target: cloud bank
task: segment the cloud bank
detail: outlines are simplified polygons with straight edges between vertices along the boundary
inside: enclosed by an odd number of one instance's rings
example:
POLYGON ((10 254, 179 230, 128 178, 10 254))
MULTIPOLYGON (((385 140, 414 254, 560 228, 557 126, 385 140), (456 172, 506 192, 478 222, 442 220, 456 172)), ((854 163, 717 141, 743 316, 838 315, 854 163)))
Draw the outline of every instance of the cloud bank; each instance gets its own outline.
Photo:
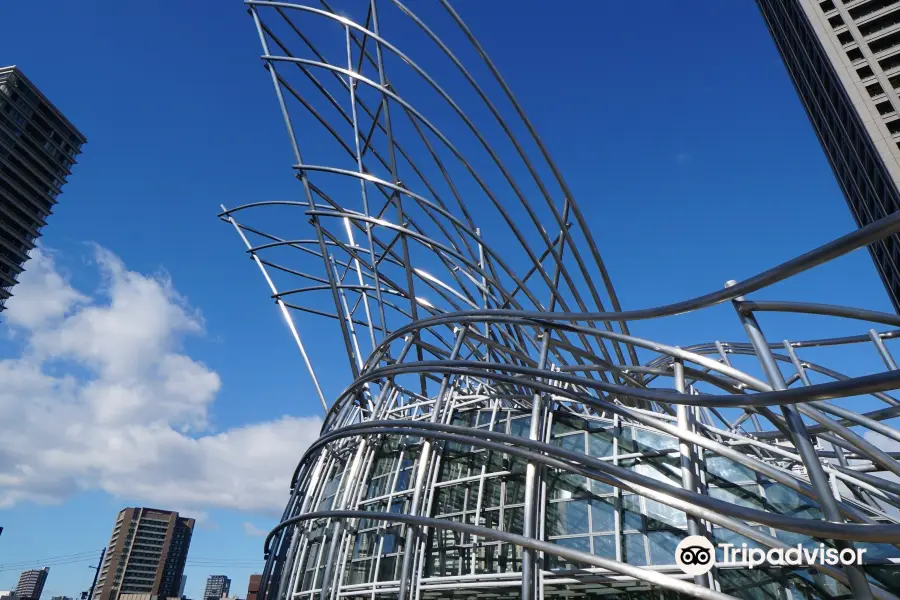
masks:
POLYGON ((162 507, 176 506, 197 510, 214 507, 270 513, 280 512, 286 502, 290 476, 301 454, 318 435, 321 419, 286 417, 215 432, 207 413, 221 387, 220 375, 180 350, 183 338, 204 332, 202 316, 188 305, 166 276, 143 274, 128 270, 119 258, 98 246, 93 255, 104 283, 93 295, 75 289, 57 267, 52 253, 35 249, 3 315, 13 335, 25 343, 20 355, 0 361, 0 421, 6 425, 0 439, 0 509, 22 502, 59 503, 80 491, 97 490, 162 507))

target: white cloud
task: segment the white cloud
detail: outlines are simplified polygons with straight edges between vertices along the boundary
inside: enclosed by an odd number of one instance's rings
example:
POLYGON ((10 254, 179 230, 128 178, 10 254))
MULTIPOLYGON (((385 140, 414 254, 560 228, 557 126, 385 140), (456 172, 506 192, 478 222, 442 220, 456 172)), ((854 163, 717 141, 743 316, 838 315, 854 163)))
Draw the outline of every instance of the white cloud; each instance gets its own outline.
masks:
POLYGON ((21 277, 14 290, 14 296, 7 301, 8 312, 5 316, 11 325, 28 328, 34 328, 43 324, 52 322, 61 317, 78 304, 87 302, 88 298, 73 289, 56 269, 53 255, 45 250, 38 248, 32 251, 27 265, 28 269, 21 277))
POLYGON ((81 490, 95 489, 154 505, 180 507, 203 515, 201 508, 220 507, 279 513, 287 498, 289 479, 303 450, 318 436, 321 419, 286 417, 216 432, 208 420, 208 410, 222 385, 218 374, 181 351, 180 343, 184 336, 203 332, 203 318, 178 294, 167 275, 148 276, 128 270, 120 259, 100 247, 93 253, 105 284, 92 298, 76 290, 59 272, 50 253, 36 251, 4 315, 17 332, 24 336, 25 350, 17 357, 0 361, 0 422, 5 424, 0 441, 0 508, 21 502, 56 503, 81 490))
POLYGON ((249 522, 244 522, 243 527, 246 534, 253 537, 265 537, 268 533, 268 531, 259 528, 249 522))

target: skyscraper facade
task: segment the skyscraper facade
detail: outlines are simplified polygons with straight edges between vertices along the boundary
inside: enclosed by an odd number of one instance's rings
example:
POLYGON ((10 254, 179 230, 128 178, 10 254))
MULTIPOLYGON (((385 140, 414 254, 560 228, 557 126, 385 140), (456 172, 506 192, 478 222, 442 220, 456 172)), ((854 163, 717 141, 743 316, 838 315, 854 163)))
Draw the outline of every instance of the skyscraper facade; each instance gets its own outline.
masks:
POLYGON ((204 600, 217 599, 228 596, 230 591, 231 579, 224 575, 213 575, 208 578, 204 594, 204 600))
MULTIPOLYGON (((863 226, 900 209, 900 98, 900 0, 756 0, 858 225, 863 226)), ((894 234, 870 246, 870 252, 895 309, 900 312, 900 238, 894 234)))
POLYGON ((164 598, 178 596, 195 520, 182 517, 176 512, 145 508, 134 508, 128 507, 119 512, 97 582, 93 600, 114 600, 123 594, 147 594, 164 598))
POLYGON ((57 202, 57 198, 86 139, 16 66, 0 67, 0 312, 4 309, 6 300, 13 294, 12 290, 34 244, 57 202))
POLYGON ((45 567, 41 569, 28 570, 21 573, 15 592, 17 596, 23 599, 40 600, 41 595, 49 573, 49 567, 45 567))

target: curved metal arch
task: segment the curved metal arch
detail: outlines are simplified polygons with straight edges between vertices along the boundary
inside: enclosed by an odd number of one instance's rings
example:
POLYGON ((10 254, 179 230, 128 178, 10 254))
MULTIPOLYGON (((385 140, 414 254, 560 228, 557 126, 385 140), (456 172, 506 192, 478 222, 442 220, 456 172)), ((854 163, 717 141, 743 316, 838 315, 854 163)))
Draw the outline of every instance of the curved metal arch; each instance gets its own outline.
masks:
MULTIPOLYGON (((390 434, 428 438, 469 444, 510 454, 538 462, 545 466, 566 470, 617 487, 622 487, 624 482, 667 494, 701 508, 732 517, 760 523, 784 530, 808 535, 814 537, 900 544, 900 525, 850 524, 838 524, 773 514, 756 509, 735 505, 704 495, 687 491, 607 462, 540 442, 492 432, 485 432, 440 424, 409 421, 372 421, 335 430, 324 435, 309 448, 308 455, 314 456, 316 452, 334 440, 366 434, 390 434), (571 463, 554 460, 554 456, 568 459, 571 463), (589 467, 579 471, 578 467, 589 467)), ((666 505, 669 500, 660 500, 666 505)))
POLYGON ((477 361, 429 361, 420 363, 411 363, 381 367, 360 375, 353 387, 401 373, 427 372, 463 375, 479 378, 503 380, 509 383, 518 383, 530 387, 539 385, 535 380, 518 378, 488 370, 492 367, 535 378, 544 377, 603 391, 609 394, 668 404, 699 405, 717 407, 778 406, 866 394, 900 388, 900 372, 887 372, 786 390, 763 392, 735 397, 731 395, 696 395, 645 388, 633 388, 575 377, 562 373, 547 372, 540 369, 510 364, 493 364, 477 361))
MULTIPOLYGON (((498 155, 458 105, 434 80, 409 57, 397 48, 376 34, 347 19, 338 17, 332 13, 305 6, 271 2, 264 0, 247 0, 248 4, 263 6, 279 6, 313 13, 339 22, 347 27, 366 32, 367 36, 372 37, 379 45, 389 49, 416 71, 453 109, 477 138, 506 179, 534 224, 537 230, 557 264, 561 264, 561 257, 556 255, 552 243, 509 172, 503 165, 498 155)), ((519 145, 509 133, 508 126, 472 79, 468 72, 462 69, 468 79, 478 91, 513 143, 541 190, 557 221, 564 236, 569 236, 564 222, 519 145)), ((438 130, 420 113, 416 109, 382 86, 378 90, 390 97, 410 111, 427 127, 432 130, 479 182, 483 189, 496 204, 494 197, 474 170, 443 134, 438 130)), ((292 59, 288 62, 298 62, 335 71, 374 87, 379 85, 347 69, 301 59, 292 59)), ((578 297, 577 287, 569 280, 570 291, 578 297)), ((579 265, 582 269, 583 276, 588 276, 579 258, 579 265)), ((451 53, 447 53, 458 66, 458 61, 451 53)), ((264 56, 264 60, 279 60, 270 56, 264 56)), ((568 279, 567 273, 562 269, 562 275, 568 279)), ((286 61, 290 57, 280 57, 286 61)))
POLYGON ((900 233, 900 211, 823 245, 805 254, 723 289, 686 300, 656 307, 617 312, 590 313, 538 312, 520 312, 497 309, 487 309, 477 312, 462 312, 447 316, 420 320, 394 332, 394 336, 403 336, 410 329, 439 323, 441 318, 500 318, 506 316, 520 317, 537 321, 585 321, 592 320, 627 321, 652 319, 691 312, 723 303, 775 284, 824 263, 837 258, 889 235, 900 233))
POLYGON ((888 325, 900 326, 900 316, 877 311, 817 303, 780 301, 772 301, 758 300, 748 301, 736 302, 738 310, 742 312, 775 312, 809 314, 840 317, 888 325))
MULTIPOLYGON (((526 439, 477 431, 479 435, 473 436, 465 428, 426 423, 395 421, 380 421, 351 426, 331 432, 316 442, 305 454, 298 467, 304 466, 334 440, 368 434, 394 434, 400 436, 419 436, 456 442, 464 442, 537 461, 546 466, 559 468, 619 487, 623 485, 621 481, 591 470, 577 468, 579 463, 589 466, 609 467, 612 471, 627 474, 632 481, 627 487, 657 501, 709 520, 772 548, 787 549, 793 547, 742 523, 739 518, 760 522, 760 515, 773 525, 768 513, 751 509, 744 509, 700 495, 689 496, 670 485, 664 485, 651 478, 635 474, 625 469, 550 445, 537 443, 526 439), (548 458, 554 454, 574 461, 574 465, 548 458), (487 438, 495 437, 512 445, 506 446, 487 438), (517 448, 518 444, 541 452, 540 453, 517 448), (642 480, 648 487, 635 484, 633 480, 642 480), (662 487, 673 495, 660 492, 662 487), (729 512, 735 513, 730 516, 725 516, 729 512)), ((779 528, 824 537, 813 520, 790 518, 775 519, 779 528), (786 521, 797 527, 786 526, 786 521)), ((822 570, 839 581, 848 583, 848 578, 838 570, 823 566, 822 570)), ((876 587, 875 596, 881 598, 897 598, 893 594, 876 587)), ((284 521, 268 535, 266 547, 268 552, 269 541, 288 521, 284 521)), ((899 538, 894 535, 878 541, 894 541, 899 538)), ((881 528, 875 525, 853 526, 854 527, 881 528)), ((854 534, 848 534, 848 539, 860 539, 854 534)), ((900 525, 895 530, 900 533, 900 525)))
MULTIPOLYGON (((538 381, 531 381, 527 385, 543 392, 567 397, 575 401, 606 410, 684 441, 723 456, 750 468, 815 500, 815 490, 795 478, 753 458, 742 454, 713 440, 701 436, 693 432, 662 422, 657 419, 609 402, 545 384, 538 381)), ((841 506, 848 518, 865 522, 870 522, 863 514, 849 506, 841 506)), ((335 427, 328 427, 328 422, 322 431, 332 431, 335 427)), ((503 378, 503 375, 493 374, 494 378, 503 378)))
MULTIPOLYGON (((335 521, 322 530, 322 548, 310 542, 305 516, 327 504, 332 515, 381 502, 402 502, 410 513, 401 521, 407 546, 390 551, 377 540, 371 560, 403 562, 397 600, 418 600, 431 576, 425 558, 443 550, 421 535, 425 520, 439 513, 434 495, 456 485, 442 470, 453 458, 439 442, 453 440, 518 457, 524 464, 523 540, 515 542, 522 559, 522 574, 487 574, 486 587, 520 576, 522 600, 536 600, 541 580, 536 542, 547 543, 539 525, 554 505, 542 494, 543 469, 565 469, 685 513, 690 534, 713 535, 713 526, 741 533, 770 548, 786 542, 750 528, 739 519, 796 527, 810 527, 803 519, 751 509, 712 496, 706 476, 709 453, 731 460, 751 473, 759 489, 772 482, 819 504, 830 521, 812 524, 811 534, 849 541, 868 540, 879 530, 895 544, 900 525, 883 507, 900 505, 897 487, 870 473, 900 473, 896 454, 861 435, 862 429, 900 440, 888 423, 900 403, 883 392, 900 388, 900 374, 883 341, 900 336, 900 331, 779 343, 765 340, 752 314, 768 310, 811 313, 900 326, 894 315, 826 304, 746 300, 742 297, 900 231, 900 215, 892 215, 727 288, 663 306, 622 311, 589 227, 555 163, 509 88, 468 26, 446 0, 438 1, 499 84, 515 112, 503 113, 459 58, 463 55, 399 0, 370 0, 365 24, 325 8, 299 7, 288 2, 248 1, 291 141, 307 202, 252 203, 221 213, 242 235, 262 237, 262 244, 245 243, 263 272, 299 344, 299 336, 282 298, 305 292, 332 290, 333 307, 300 309, 339 320, 354 380, 327 409, 322 438, 297 465, 290 500, 263 576, 279 600, 313 600, 299 573, 308 559, 325 573, 316 600, 337 600, 347 594, 378 594, 378 576, 348 587, 341 571, 355 561, 352 549, 364 535, 335 521), (683 487, 673 489, 644 476, 585 453, 559 454, 557 425, 568 419, 592 424, 599 418, 678 441, 683 487), (672 346, 629 334, 627 322, 702 310, 731 300, 751 341, 672 346), (256 253, 303 237, 275 234, 235 222, 279 203, 306 207, 327 278, 261 260, 256 253), (424 62, 415 62, 389 41, 385 5, 411 21, 466 80, 459 89, 445 85, 424 62), (794 348, 865 343, 874 343, 888 371, 854 378, 797 358, 794 348), (324 126, 339 152, 355 158, 356 170, 304 163, 285 98, 297 98, 306 118, 324 126), (424 112, 387 77, 383 50, 439 96, 456 129, 446 126, 439 111, 424 112), (345 31, 337 60, 332 60, 281 10, 296 8, 333 20, 345 31), (330 121, 286 75, 285 64, 294 64, 338 113, 330 121), (314 56, 306 59, 262 22, 269 9, 278 13, 314 56), (861 415, 821 400, 870 393, 890 406, 861 415), (325 172, 359 180, 364 212, 348 208, 344 191, 330 192, 325 172), (514 419, 531 418, 525 438, 453 425, 490 419, 491 429, 500 414, 511 429, 514 419), (492 170, 488 178, 452 137, 455 132, 473 133, 492 170), (757 356, 767 381, 730 364, 729 353, 757 356), (390 120, 391 104, 408 119, 407 138, 419 137, 424 150, 415 153, 390 120), (497 244, 480 212, 492 209, 501 216, 490 223, 510 228, 509 247, 497 244), (378 478, 384 460, 395 461, 385 496, 368 492, 369 478, 378 478), (278 289, 266 270, 270 267, 285 276, 310 277, 316 284, 278 289), (716 419, 731 427, 716 405, 744 409, 736 424, 750 418, 753 427, 716 428, 716 419), (482 204, 474 203, 442 160, 448 155, 482 204), (384 289, 410 301, 409 310, 385 311, 384 289), (323 85, 333 77, 351 100, 346 109, 323 85), (484 134, 477 121, 485 116, 513 150, 484 134), (543 204, 529 204, 531 179, 549 208, 549 221, 542 223, 543 204), (463 112, 459 93, 473 93, 481 110, 463 112), (513 127, 524 124, 539 154, 516 138, 513 127), (790 361, 798 372, 784 383, 777 362, 790 361), (805 371, 819 372, 833 381, 811 384, 805 371), (403 461, 410 462, 407 485, 397 487, 403 461), (399 171, 408 169, 419 179, 401 185, 399 171), (366 165, 385 167, 390 177, 370 174, 366 165), (606 294, 589 279, 597 266, 606 294), (368 328, 370 341, 357 336, 354 325, 368 328), (436 291, 427 304, 416 288, 436 291), (387 446, 417 437, 422 445, 387 446), (445 186, 459 206, 441 199, 445 186), (700 393, 704 382, 715 387, 716 394, 700 393), (518 228, 518 215, 535 226, 518 228), (366 182, 376 187, 371 206, 366 182), (523 186, 512 169, 527 173, 523 186), (562 206, 552 200, 560 186, 562 206), (818 423, 807 427, 800 413, 818 423), (832 447, 815 447, 808 437, 832 447), (600 311, 587 312, 592 300, 600 311)), ((854 568, 825 568, 819 572, 850 587, 855 597, 895 598, 854 568)), ((610 459, 645 461, 677 451, 624 453, 615 448, 610 459)), ((488 474, 467 473, 478 484, 477 511, 493 510, 482 498, 488 474)), ((486 541, 509 533, 503 523, 472 535, 486 541)), ((618 563, 624 562, 622 530, 614 533, 618 563)), ((694 585, 716 587, 717 572, 694 585)))

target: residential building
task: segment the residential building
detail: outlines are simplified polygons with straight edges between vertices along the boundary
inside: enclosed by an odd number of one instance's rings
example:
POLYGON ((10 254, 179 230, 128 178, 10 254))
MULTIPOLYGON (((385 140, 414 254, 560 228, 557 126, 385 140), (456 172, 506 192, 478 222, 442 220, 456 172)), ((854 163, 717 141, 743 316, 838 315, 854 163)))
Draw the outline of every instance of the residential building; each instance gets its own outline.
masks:
POLYGON ((231 580, 226 575, 213 575, 208 578, 203 598, 206 600, 213 599, 217 600, 224 597, 227 597, 230 591, 231 580))
POLYGON ((140 594, 162 598, 177 597, 195 523, 194 519, 181 517, 177 512, 146 508, 129 508, 122 509, 118 515, 96 585, 93 600, 123 600, 124 595, 140 594))
POLYGON ((260 588, 261 579, 262 575, 260 574, 250 574, 246 600, 257 600, 257 598, 260 588))
POLYGON ((4 309, 6 300, 13 294, 12 289, 28 258, 28 253, 34 246, 54 206, 86 139, 17 67, 0 67, 0 312, 4 309))
POLYGON ((178 595, 179 599, 184 597, 184 591, 186 584, 187 577, 186 575, 182 575, 179 588, 178 595))
POLYGON ((52 598, 51 596, 51 600, 73 600, 75 599, 70 597, 64 596, 53 596, 52 598))
MULTIPOLYGON (((900 67, 900 0, 756 0, 858 226, 865 226, 900 209, 900 67)), ((868 249, 896 311, 900 311, 900 238, 894 235, 875 242, 868 249)))
POLYGON ((39 600, 46 582, 49 572, 49 567, 45 567, 40 569, 27 570, 21 573, 15 591, 15 595, 23 599, 39 600))

